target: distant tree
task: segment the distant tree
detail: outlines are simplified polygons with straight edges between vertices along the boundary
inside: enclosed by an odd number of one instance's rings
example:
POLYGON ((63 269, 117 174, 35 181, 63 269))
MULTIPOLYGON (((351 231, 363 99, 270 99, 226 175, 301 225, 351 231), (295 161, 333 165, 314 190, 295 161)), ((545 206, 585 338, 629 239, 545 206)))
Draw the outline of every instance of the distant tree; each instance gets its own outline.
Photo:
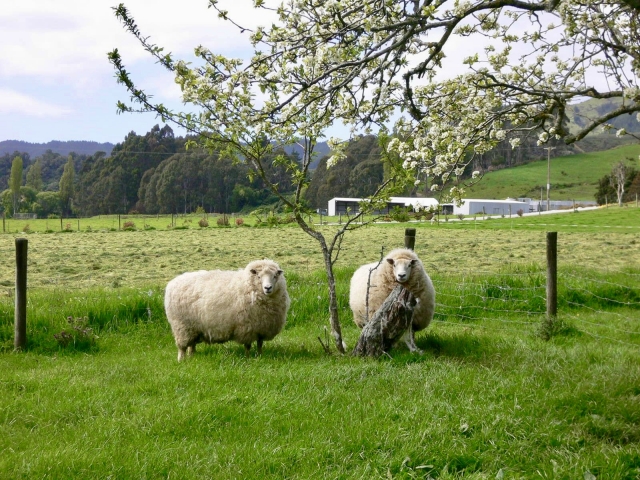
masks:
POLYGON ((22 185, 23 160, 20 156, 16 156, 13 160, 11 169, 9 186, 11 191, 12 197, 13 214, 17 213, 20 196, 20 188, 22 185))
POLYGON ((42 163, 40 158, 37 158, 34 164, 31 165, 27 171, 26 180, 26 185, 32 187, 37 191, 41 191, 43 187, 42 172, 42 163))
POLYGON ((62 210, 62 214, 67 214, 71 213, 71 203, 74 193, 74 188, 75 170, 73 157, 70 154, 66 163, 59 183, 59 193, 62 210))
POLYGON ((615 190, 617 197, 618 205, 622 206, 625 189, 625 184, 629 172, 629 168, 624 161, 619 161, 613 168, 610 177, 610 181, 612 186, 615 190))
POLYGON ((107 213, 127 213, 130 205, 128 200, 127 191, 128 186, 127 175, 124 168, 119 164, 115 169, 110 172, 106 179, 103 180, 105 191, 103 202, 103 208, 106 208, 107 213))
POLYGON ((627 163, 620 161, 612 167, 611 173, 601 178, 598 182, 598 188, 595 195, 596 201, 601 205, 605 204, 613 200, 614 197, 617 198, 618 205, 622 205, 623 202, 632 200, 631 195, 634 195, 640 191, 639 187, 640 183, 640 171, 636 171, 630 164, 634 159, 627 158, 627 163))
POLYGON ((327 202, 333 197, 366 197, 376 191, 377 186, 382 183, 384 175, 384 166, 382 161, 379 140, 376 136, 370 135, 350 140, 344 151, 345 157, 339 162, 327 169, 328 156, 321 158, 305 193, 305 198, 313 208, 327 208, 327 202))
POLYGON ((39 218, 45 218, 51 214, 59 214, 61 211, 61 206, 59 192, 44 191, 37 193, 33 209, 39 218))

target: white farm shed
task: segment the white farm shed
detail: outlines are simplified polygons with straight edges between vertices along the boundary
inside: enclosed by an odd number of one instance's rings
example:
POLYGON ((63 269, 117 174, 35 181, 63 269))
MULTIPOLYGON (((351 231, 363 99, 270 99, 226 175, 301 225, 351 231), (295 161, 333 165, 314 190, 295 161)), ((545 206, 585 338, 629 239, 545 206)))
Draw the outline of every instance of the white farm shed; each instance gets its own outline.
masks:
POLYGON ((500 200, 478 199, 463 199, 461 206, 451 205, 443 205, 443 211, 456 215, 460 214, 465 215, 483 214, 490 215, 515 215, 521 208, 525 214, 529 212, 529 203, 512 199, 500 200), (452 207, 452 211, 444 207, 452 207))
POLYGON ((439 203, 437 199, 429 197, 420 198, 414 197, 391 197, 390 201, 396 204, 399 203, 403 203, 407 207, 412 207, 414 211, 418 211, 424 209, 428 209, 433 206, 433 209, 438 209, 439 203))
MULTIPOLYGON (((389 201, 385 209, 374 213, 381 214, 389 213, 395 207, 410 207, 415 211, 425 208, 433 207, 437 208, 439 204, 435 198, 398 197, 390 197, 389 201)), ((328 201, 327 215, 332 216, 336 216, 342 214, 346 214, 348 208, 350 213, 358 213, 360 204, 365 199, 361 198, 356 198, 336 197, 328 201)))

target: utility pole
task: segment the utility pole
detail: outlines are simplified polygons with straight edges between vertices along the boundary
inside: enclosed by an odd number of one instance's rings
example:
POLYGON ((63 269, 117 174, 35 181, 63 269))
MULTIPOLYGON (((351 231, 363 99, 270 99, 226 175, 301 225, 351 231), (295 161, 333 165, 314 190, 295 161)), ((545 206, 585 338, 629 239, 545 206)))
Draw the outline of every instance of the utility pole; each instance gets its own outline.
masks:
POLYGON ((548 155, 547 176, 547 195, 546 199, 547 203, 547 211, 551 210, 550 209, 550 151, 556 148, 557 147, 545 147, 543 148, 547 150, 548 155))

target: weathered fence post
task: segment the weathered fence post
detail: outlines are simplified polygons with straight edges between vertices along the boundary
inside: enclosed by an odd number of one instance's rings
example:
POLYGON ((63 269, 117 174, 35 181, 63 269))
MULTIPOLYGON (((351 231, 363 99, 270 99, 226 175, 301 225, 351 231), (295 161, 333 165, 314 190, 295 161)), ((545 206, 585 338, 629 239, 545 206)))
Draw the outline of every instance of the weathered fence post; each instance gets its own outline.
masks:
POLYGON ((119 213, 118 215, 118 226, 119 224, 118 228, 119 232, 121 229, 121 217, 119 213))
POLYGON ((403 336, 407 329, 411 327, 413 312, 416 302, 413 294, 398 284, 369 321, 364 327, 357 343, 352 353, 355 356, 369 356, 377 358, 389 351, 394 344, 403 336))
POLYGON ((406 228, 405 231, 404 243, 406 248, 413 250, 414 250, 415 244, 416 229, 414 228, 406 228))
POLYGON ((557 314, 557 232, 547 232, 547 312, 547 317, 555 317, 557 314))
MULTIPOLYGON (((363 329, 357 343, 352 352, 353 356, 371 356, 376 358, 388 352, 395 343, 411 328, 413 313, 416 303, 414 295, 400 284, 398 284, 366 324, 363 329)), ((416 232, 416 228, 406 228, 404 240, 405 248, 414 250, 416 232)))
POLYGON ((15 304, 15 329, 14 346, 16 350, 22 350, 26 345, 26 317, 27 295, 27 260, 28 240, 24 238, 18 238, 15 240, 16 248, 16 281, 15 304))
POLYGON ((546 303, 547 309, 545 323, 542 333, 545 340, 548 340, 553 334, 556 325, 557 309, 557 232, 547 232, 547 269, 546 292, 546 303))
POLYGON ((60 231, 63 231, 63 216, 61 213, 60 220, 60 231))

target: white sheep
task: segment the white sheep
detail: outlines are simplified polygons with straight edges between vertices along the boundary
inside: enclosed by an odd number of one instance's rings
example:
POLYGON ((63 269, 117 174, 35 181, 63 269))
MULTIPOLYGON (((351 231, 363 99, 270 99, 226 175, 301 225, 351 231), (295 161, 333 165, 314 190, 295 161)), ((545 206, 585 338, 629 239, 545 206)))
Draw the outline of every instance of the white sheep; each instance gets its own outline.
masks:
POLYGON ((390 252, 380 264, 372 263, 359 267, 355 272, 351 280, 349 303, 354 317, 354 321, 361 329, 370 320, 399 282, 413 294, 417 301, 412 318, 412 328, 408 329, 402 338, 411 352, 420 351, 415 344, 414 332, 424 329, 428 326, 433 318, 435 307, 435 290, 432 282, 419 258, 411 249, 395 249, 390 252), (366 300, 368 283, 369 287, 368 318, 366 300))
POLYGON ((253 342, 257 342, 258 355, 262 354, 263 341, 273 339, 284 327, 290 302, 283 273, 278 264, 269 259, 252 261, 243 270, 231 271, 220 270, 187 272, 173 279, 167 284, 164 301, 166 314, 172 330, 178 350, 178 361, 182 360, 186 353, 190 355, 195 353, 196 344, 201 342, 212 343, 223 343, 229 341, 234 341, 244 345, 247 356, 253 342))

